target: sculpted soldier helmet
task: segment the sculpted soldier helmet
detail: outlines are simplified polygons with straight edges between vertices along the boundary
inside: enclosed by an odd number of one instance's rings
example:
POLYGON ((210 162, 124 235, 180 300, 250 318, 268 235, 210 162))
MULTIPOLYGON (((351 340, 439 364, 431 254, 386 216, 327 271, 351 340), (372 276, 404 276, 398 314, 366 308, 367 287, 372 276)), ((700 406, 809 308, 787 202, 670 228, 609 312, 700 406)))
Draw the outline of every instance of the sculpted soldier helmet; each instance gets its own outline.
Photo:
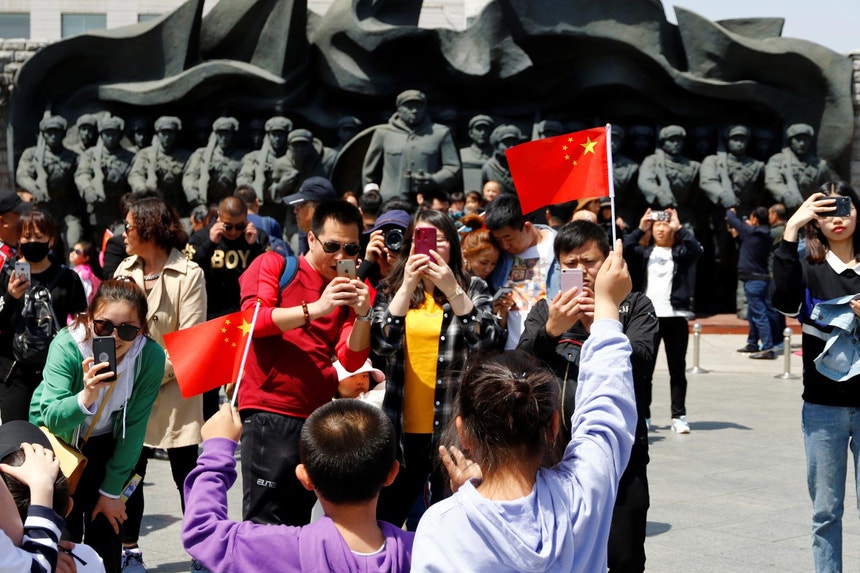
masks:
POLYGON ((611 133, 613 138, 624 139, 625 135, 625 131, 620 125, 616 124, 611 124, 611 129, 610 127, 611 133))
POLYGON ((288 143, 292 144, 299 142, 313 142, 313 135, 309 130, 305 129, 298 129, 291 131, 288 137, 288 143))
POLYGON ((537 129, 538 133, 546 137, 564 134, 565 130, 563 125, 561 122, 553 120, 543 120, 537 124, 537 129))
POLYGON ((685 139, 686 135, 686 130, 682 126, 676 125, 672 125, 664 127, 660 130, 658 138, 660 142, 664 141, 672 137, 679 136, 685 139))
POLYGON ((789 126, 786 130, 786 136, 790 139, 797 136, 802 135, 806 135, 812 137, 814 136, 814 129, 811 125, 800 123, 789 126))
POLYGON ((490 115, 480 114, 475 116, 470 119, 468 124, 468 128, 471 129, 477 125, 486 125, 491 126, 495 123, 490 115))
POLYGON ((285 117, 281 116, 275 116, 266 121, 265 130, 267 133, 273 131, 279 130, 288 132, 291 131, 293 126, 292 121, 285 117))
POLYGON ((116 116, 112 116, 101 119, 98 124, 99 133, 112 129, 122 131, 124 130, 124 120, 121 118, 116 116))
POLYGON ((413 89, 402 91, 396 98, 396 106, 399 107, 405 103, 409 101, 418 101, 422 103, 426 103, 426 96, 423 92, 413 89))
POLYGON ((182 124, 181 120, 177 117, 173 116, 161 116, 156 120, 155 125, 155 131, 158 132, 165 130, 171 130, 180 131, 182 128, 182 124))
POLYGON ((725 135, 727 139, 736 136, 742 136, 749 139, 751 135, 751 130, 747 127, 743 125, 730 125, 726 130, 725 135))
POLYGON ((68 126, 67 122, 65 118, 61 116, 56 115, 45 118, 40 121, 39 126, 40 131, 46 131, 52 129, 66 131, 68 126))
POLYGON ((98 117, 94 114, 83 114, 77 118, 76 123, 76 127, 80 127, 83 125, 90 125, 96 127, 98 123, 98 117))
POLYGON ((513 138, 517 140, 517 144, 525 140, 521 130, 515 125, 504 124, 495 128, 490 136, 490 144, 495 147, 500 142, 504 141, 504 140, 513 138))
POLYGON ((232 117, 222 117, 215 120, 212 125, 212 130, 217 132, 218 131, 238 131, 239 127, 239 123, 238 120, 232 117))
POLYGON ((359 128, 362 126, 362 122, 358 118, 354 116, 343 116, 337 121, 336 128, 349 127, 359 128))

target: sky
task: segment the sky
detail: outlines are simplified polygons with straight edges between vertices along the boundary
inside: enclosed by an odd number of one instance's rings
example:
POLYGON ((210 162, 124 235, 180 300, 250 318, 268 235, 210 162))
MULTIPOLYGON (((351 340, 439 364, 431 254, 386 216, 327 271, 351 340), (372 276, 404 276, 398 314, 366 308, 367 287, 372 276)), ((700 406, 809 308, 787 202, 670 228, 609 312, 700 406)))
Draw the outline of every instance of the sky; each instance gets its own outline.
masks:
POLYGON ((860 0, 682 0, 675 2, 671 0, 662 0, 669 21, 676 23, 673 6, 677 5, 697 13, 711 20, 753 17, 780 17, 785 19, 783 36, 805 39, 825 46, 839 53, 846 54, 853 51, 860 51, 860 0))

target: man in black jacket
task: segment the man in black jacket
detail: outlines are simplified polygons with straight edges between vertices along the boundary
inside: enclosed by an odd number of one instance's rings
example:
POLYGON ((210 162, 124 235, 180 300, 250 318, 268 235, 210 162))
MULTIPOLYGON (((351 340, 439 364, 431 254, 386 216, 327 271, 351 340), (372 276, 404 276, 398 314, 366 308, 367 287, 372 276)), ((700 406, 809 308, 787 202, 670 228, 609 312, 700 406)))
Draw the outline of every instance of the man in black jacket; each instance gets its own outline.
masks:
MULTIPOLYGON (((600 225, 585 221, 574 221, 560 228, 553 244, 561 269, 583 269, 583 292, 569 291, 538 301, 529 313, 517 348, 532 352, 557 374, 562 382, 562 438, 569 441, 571 416, 574 410, 580 351, 584 341, 588 338, 594 310, 594 282, 598 272, 609 253, 611 243, 600 225)), ((619 306, 620 322, 633 347, 631 359, 638 414, 636 434, 630 460, 620 482, 612 519, 608 548, 608 564, 610 573, 643 572, 645 564, 644 547, 648 508, 650 504, 647 476, 648 452, 648 430, 645 422, 647 407, 644 389, 653 368, 657 344, 658 321, 650 301, 643 293, 631 292, 619 306)))

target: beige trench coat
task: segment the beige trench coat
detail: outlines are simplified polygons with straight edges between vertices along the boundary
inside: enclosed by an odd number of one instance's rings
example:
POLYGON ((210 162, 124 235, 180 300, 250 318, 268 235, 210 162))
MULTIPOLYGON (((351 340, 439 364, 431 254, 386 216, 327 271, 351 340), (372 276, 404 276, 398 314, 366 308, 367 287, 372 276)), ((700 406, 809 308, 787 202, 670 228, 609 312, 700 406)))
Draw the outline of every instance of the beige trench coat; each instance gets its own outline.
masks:
MULTIPOLYGON (((148 307, 147 322, 150 336, 164 348, 164 335, 205 321, 207 300, 203 270, 195 263, 186 259, 180 251, 173 249, 157 282, 147 295, 148 307)), ((174 374, 169 354, 167 354, 162 384, 148 423, 145 438, 146 446, 166 449, 199 444, 201 440, 200 429, 203 422, 202 395, 183 399, 174 374)), ((140 287, 144 286, 143 262, 135 255, 122 260, 113 276, 130 275, 140 287)))

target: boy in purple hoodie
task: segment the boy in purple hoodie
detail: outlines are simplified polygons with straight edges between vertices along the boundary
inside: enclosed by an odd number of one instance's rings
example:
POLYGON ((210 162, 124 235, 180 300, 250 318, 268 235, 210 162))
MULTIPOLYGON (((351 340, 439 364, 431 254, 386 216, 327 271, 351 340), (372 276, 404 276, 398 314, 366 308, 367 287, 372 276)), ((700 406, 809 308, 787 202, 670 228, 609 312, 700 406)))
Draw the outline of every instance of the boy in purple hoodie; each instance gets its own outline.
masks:
POLYGON ((203 426, 204 450, 185 482, 186 509, 183 522, 182 541, 187 552, 215 573, 264 572, 405 572, 410 570, 413 534, 376 520, 376 507, 380 490, 393 481, 400 467, 395 457, 395 438, 392 423, 379 409, 357 400, 335 400, 319 408, 307 419, 300 437, 300 463, 295 473, 305 487, 316 492, 325 513, 324 517, 307 526, 265 525, 229 520, 227 512, 227 491, 236 481, 235 452, 242 428, 240 415, 227 404, 203 426))

